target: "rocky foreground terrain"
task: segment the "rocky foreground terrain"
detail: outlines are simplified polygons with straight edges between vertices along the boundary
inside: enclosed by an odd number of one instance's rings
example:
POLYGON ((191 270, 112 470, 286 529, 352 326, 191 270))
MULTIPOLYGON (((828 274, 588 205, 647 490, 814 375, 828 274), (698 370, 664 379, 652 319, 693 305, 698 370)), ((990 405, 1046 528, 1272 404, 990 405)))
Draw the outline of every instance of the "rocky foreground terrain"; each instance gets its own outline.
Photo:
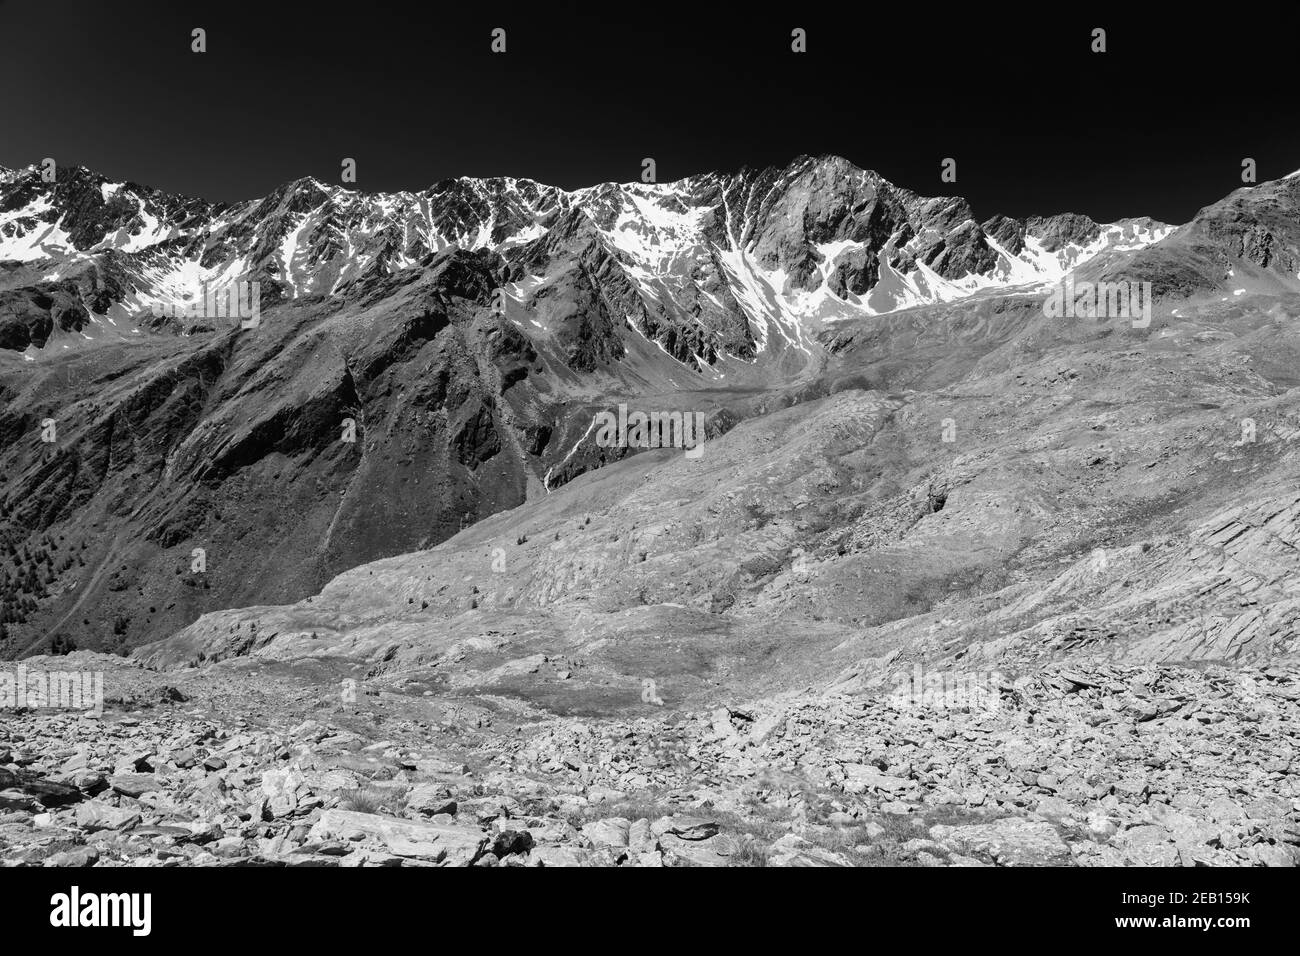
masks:
POLYGON ((643 714, 566 719, 510 698, 442 696, 384 676, 347 684, 241 660, 167 676, 107 655, 79 652, 63 658, 31 658, 28 668, 104 670, 107 702, 103 713, 11 711, 0 720, 0 855, 6 866, 122 865, 525 866, 1010 866, 1047 865, 1290 866, 1300 858, 1300 782, 1294 757, 1300 732, 1300 667, 1130 666, 1101 662, 1048 665, 1016 678, 993 675, 972 707, 886 694, 792 693, 690 713, 646 702, 643 714))

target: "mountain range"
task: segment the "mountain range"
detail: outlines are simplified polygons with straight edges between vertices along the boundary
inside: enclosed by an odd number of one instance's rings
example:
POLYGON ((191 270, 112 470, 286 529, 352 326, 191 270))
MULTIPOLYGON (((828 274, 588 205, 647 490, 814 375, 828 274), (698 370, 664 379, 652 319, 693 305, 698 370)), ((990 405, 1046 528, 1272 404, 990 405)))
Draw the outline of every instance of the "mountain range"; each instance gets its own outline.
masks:
MULTIPOLYGON (((521 614, 617 579, 611 612, 661 610, 741 627, 790 613, 825 617, 833 644, 845 639, 839 628, 908 628, 950 598, 970 599, 1022 574, 1041 604, 1044 567, 1101 539, 1084 516, 1116 522, 1131 479, 1115 456, 1117 438, 1100 457, 1124 491, 1072 501, 1075 485, 1040 482, 1021 471, 1064 440, 1070 422, 1133 416, 1124 441, 1168 426, 1175 393, 1221 424, 1232 401, 1282 401, 1291 385, 1290 340, 1276 323, 1300 290, 1300 180, 1288 178, 1237 191, 1172 227, 1141 216, 1101 225, 1080 214, 979 220, 958 197, 927 198, 833 156, 800 157, 786 167, 710 173, 670 183, 603 184, 571 192, 522 179, 449 179, 418 192, 368 194, 301 178, 261 198, 228 206, 116 182, 77 166, 0 171, 0 651, 8 656, 72 646, 124 651, 188 629, 158 653, 168 660, 230 655, 229 636, 248 612, 223 609, 293 606, 346 585, 349 598, 436 609, 521 614), (710 479, 664 451, 601 447, 591 422, 616 404, 706 413, 710 479), (1044 292, 1066 278, 1152 282, 1158 321, 1149 330, 1103 323, 1064 325, 1043 315, 1044 292), (187 306, 209 289, 256 283, 261 323, 253 329, 187 306), (584 549, 550 553, 604 494, 618 558, 584 549), (435 549, 439 589, 401 581, 390 594, 367 563, 435 549), (496 548, 546 555, 465 585, 466 547, 490 565, 496 548), (1249 362, 1227 347, 1220 324, 1243 308, 1255 336, 1249 362), (975 488, 1019 517, 952 506, 975 488), (796 550, 819 574, 787 580, 796 550), (1039 444, 1011 467, 1011 439, 1039 444), (960 543, 932 531, 965 518, 960 543), (1181 358, 1170 380, 1155 371, 1169 353, 1181 358), (1013 400, 1017 386, 1041 388, 1030 405, 1013 400), (1135 405, 1106 396, 1113 389, 1142 393, 1135 405), (958 438, 940 440, 941 422, 951 420, 958 438), (1221 348, 1213 362, 1183 352, 1221 348)), ((1198 484, 1215 455, 1170 478, 1174 487, 1198 484)))

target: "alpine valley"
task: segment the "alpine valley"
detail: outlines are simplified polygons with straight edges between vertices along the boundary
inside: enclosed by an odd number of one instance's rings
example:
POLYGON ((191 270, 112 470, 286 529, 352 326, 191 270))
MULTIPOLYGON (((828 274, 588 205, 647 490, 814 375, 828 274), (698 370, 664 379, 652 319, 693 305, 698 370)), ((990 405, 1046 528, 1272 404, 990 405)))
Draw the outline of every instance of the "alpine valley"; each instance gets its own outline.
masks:
POLYGON ((452 179, 417 192, 369 194, 304 178, 235 206, 176 196, 73 166, 0 170, 0 657, 107 672, 111 711, 102 722, 30 711, 0 731, 0 838, 26 863, 271 861, 356 864, 1289 864, 1298 857, 1300 783, 1294 772, 1300 690, 1300 176, 1237 189, 1177 226, 1140 216, 1102 224, 1078 214, 979 218, 960 197, 925 197, 832 155, 772 168, 565 191, 523 179, 452 179), (597 441, 597 419, 621 409, 704 418, 702 453, 597 441), (1150 322, 1043 307, 1063 289, 1103 282, 1149 287, 1150 322), (257 289, 260 318, 251 328, 200 305, 207 291, 243 285, 257 289), (929 672, 976 695, 954 710, 898 695, 929 672), (50 844, 45 825, 81 836, 50 844))

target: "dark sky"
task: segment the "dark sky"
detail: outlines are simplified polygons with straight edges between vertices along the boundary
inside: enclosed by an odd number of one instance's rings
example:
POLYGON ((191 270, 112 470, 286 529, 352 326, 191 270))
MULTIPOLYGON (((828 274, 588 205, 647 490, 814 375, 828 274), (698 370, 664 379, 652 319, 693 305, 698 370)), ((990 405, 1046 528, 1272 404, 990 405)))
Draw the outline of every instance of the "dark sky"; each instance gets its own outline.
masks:
POLYGON ((354 156, 361 190, 418 189, 450 176, 510 174, 567 187, 638 179, 642 157, 656 158, 660 182, 707 170, 783 164, 802 153, 836 153, 923 194, 960 194, 970 200, 978 217, 1080 211, 1102 221, 1142 214, 1177 223, 1239 186, 1242 157, 1256 158, 1261 182, 1300 168, 1292 24, 1184 11, 1169 19, 1143 18, 1136 4, 1091 4, 1055 14, 1048 5, 983 4, 964 14, 945 12, 941 4, 806 3, 768 12, 758 5, 689 3, 468 3, 446 12, 442 3, 132 2, 20 3, 0 0, 0 165, 23 166, 47 156, 167 190, 221 200, 252 198, 303 174, 338 183, 340 159, 354 156), (1108 53, 1089 52, 1094 26, 1108 28, 1108 53), (808 53, 790 53, 790 30, 808 30, 808 53), (208 53, 190 53, 190 30, 207 29, 208 53), (508 53, 490 53, 490 31, 507 29, 508 53), (957 184, 940 182, 940 160, 957 159, 957 184))

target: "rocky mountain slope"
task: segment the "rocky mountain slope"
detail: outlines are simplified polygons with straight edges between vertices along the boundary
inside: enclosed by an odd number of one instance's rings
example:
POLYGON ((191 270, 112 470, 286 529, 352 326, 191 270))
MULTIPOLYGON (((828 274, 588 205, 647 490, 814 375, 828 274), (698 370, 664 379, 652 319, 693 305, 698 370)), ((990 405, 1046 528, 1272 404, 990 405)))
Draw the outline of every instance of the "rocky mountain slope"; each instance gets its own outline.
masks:
POLYGON ((343 659, 420 671, 458 687, 505 687, 528 696, 561 692, 568 708, 600 712, 620 700, 634 705, 645 679, 670 682, 681 701, 711 705, 716 686, 756 693, 808 678, 836 686, 868 670, 881 680, 918 660, 976 667, 1033 667, 1056 655, 1154 660, 1265 660, 1294 653, 1296 515, 1295 315, 1300 296, 1174 306, 1143 330, 1124 320, 1049 320, 1035 297, 1001 298, 843 332, 831 342, 825 397, 810 395, 739 422, 692 459, 677 450, 648 451, 585 475, 516 509, 489 517, 437 547, 354 568, 299 604, 213 612, 170 639, 138 651, 150 665, 173 667, 243 655, 276 660, 343 659), (572 673, 561 688, 522 677, 508 665, 541 657, 572 673))

